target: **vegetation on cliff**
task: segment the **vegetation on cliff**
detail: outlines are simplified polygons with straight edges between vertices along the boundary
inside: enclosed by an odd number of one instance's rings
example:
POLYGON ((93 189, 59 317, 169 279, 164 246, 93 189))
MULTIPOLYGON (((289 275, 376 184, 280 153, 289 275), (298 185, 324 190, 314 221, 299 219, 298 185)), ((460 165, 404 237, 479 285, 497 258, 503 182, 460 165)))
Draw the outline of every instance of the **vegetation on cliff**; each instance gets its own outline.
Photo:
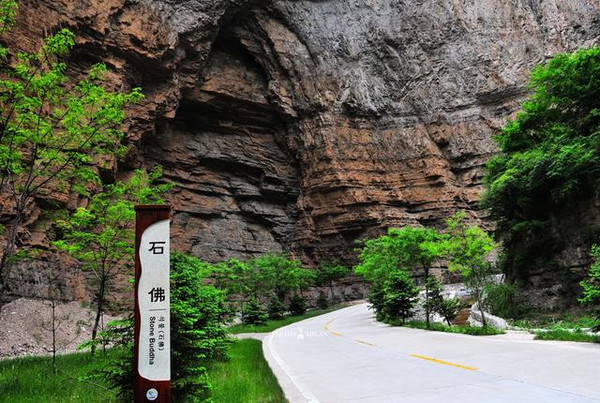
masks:
POLYGON ((496 220, 498 232, 503 242, 505 252, 502 267, 513 278, 524 279, 537 268, 550 266, 548 251, 563 249, 570 241, 552 235, 561 230, 557 219, 575 205, 578 200, 598 195, 600 175, 600 64, 600 48, 591 48, 568 54, 557 55, 547 63, 534 69, 531 75, 530 87, 532 94, 522 107, 522 111, 504 127, 496 139, 502 153, 488 160, 485 180, 486 190, 483 196, 482 205, 491 211, 492 218, 496 220))
MULTIPOLYGON (((532 94, 522 106, 522 111, 512 120, 508 122, 496 139, 502 153, 488 160, 482 205, 489 209, 497 224, 498 232, 503 242, 504 252, 501 262, 502 269, 514 280, 525 280, 537 269, 567 264, 554 261, 553 255, 569 248, 574 240, 562 235, 560 219, 582 200, 598 197, 600 190, 600 48, 588 48, 569 54, 559 54, 546 63, 535 68, 531 74, 530 87, 532 94)), ((597 263, 590 269, 588 280, 581 283, 584 292, 581 302, 597 307, 600 299, 597 263)), ((588 246, 597 241, 598 228, 590 224, 579 223, 577 230, 588 246)), ((592 247, 591 255, 596 261, 600 254, 597 247, 592 247)))
MULTIPOLYGON (((3 295, 5 280, 12 263, 18 256, 19 236, 28 206, 39 193, 54 194, 49 200, 56 200, 61 193, 74 192, 89 196, 95 187, 101 184, 98 170, 127 151, 121 144, 123 134, 121 127, 125 117, 124 106, 142 99, 141 89, 136 88, 128 92, 110 92, 103 84, 103 76, 107 69, 103 63, 94 64, 85 77, 79 80, 73 79, 67 72, 66 57, 74 46, 74 34, 65 28, 54 35, 48 36, 37 52, 30 53, 20 52, 0 46, 0 199, 4 207, 10 209, 10 219, 5 227, 6 237, 0 261, 0 299, 3 295)), ((13 25, 17 7, 16 1, 4 0, 0 4, 0 34, 5 34, 13 25)))

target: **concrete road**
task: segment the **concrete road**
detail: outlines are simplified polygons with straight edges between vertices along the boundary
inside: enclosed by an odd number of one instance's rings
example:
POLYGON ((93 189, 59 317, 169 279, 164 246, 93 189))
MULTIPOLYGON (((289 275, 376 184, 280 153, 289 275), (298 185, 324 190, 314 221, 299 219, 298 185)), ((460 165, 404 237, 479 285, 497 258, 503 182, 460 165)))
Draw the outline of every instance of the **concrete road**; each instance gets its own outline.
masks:
POLYGON ((524 334, 478 337, 385 326, 375 321, 366 304, 360 304, 284 327, 270 334, 263 343, 265 355, 283 387, 291 403, 302 402, 396 402, 419 403, 431 402, 524 403, 600 403, 600 345, 583 343, 533 341, 529 335, 524 334))

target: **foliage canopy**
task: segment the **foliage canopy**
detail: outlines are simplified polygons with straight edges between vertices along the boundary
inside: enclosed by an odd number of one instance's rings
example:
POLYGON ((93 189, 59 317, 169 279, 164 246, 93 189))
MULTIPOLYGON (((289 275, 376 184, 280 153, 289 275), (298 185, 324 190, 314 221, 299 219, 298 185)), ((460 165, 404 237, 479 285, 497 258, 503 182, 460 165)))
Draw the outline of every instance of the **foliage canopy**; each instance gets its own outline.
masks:
POLYGON ((488 160, 485 180, 486 190, 482 202, 492 213, 504 242, 506 252, 504 265, 511 275, 526 277, 528 270, 545 262, 547 251, 560 246, 550 234, 557 229, 553 217, 569 208, 569 203, 598 193, 600 181, 600 48, 581 49, 573 54, 559 54, 547 63, 534 69, 531 75, 530 86, 532 94, 522 106, 522 111, 512 120, 507 123, 496 139, 502 153, 488 160))

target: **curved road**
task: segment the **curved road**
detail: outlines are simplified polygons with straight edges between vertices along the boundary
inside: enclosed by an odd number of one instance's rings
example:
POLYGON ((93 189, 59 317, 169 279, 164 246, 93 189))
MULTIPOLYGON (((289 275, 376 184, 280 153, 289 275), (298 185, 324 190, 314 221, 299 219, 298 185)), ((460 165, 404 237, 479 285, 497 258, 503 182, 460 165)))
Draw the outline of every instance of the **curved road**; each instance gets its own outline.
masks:
POLYGON ((477 337, 386 326, 375 322, 365 303, 306 320, 280 329, 268 335, 263 344, 265 355, 285 391, 290 403, 303 402, 398 402, 415 403, 434 402, 489 403, 493 402, 520 403, 600 403, 600 345, 583 343, 533 341, 528 334, 511 334, 499 336, 477 337))

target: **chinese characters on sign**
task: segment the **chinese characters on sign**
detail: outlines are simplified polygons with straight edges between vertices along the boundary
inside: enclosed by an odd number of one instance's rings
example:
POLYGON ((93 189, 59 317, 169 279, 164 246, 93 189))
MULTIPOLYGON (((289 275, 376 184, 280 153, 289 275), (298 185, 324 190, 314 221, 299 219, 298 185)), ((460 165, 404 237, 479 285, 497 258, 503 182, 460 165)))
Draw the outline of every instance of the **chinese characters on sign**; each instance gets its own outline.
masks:
POLYGON ((148 249, 148 251, 155 255, 160 255, 164 254, 164 247, 165 241, 158 241, 154 242, 149 242, 150 246, 151 245, 150 249, 148 249), (159 245, 164 245, 162 246, 157 246, 159 245))
POLYGON ((150 225, 142 234, 139 252, 141 268, 141 274, 138 285, 138 302, 140 314, 140 327, 138 349, 138 372, 143 378, 153 381, 165 381, 170 379, 170 370, 169 291, 169 220, 163 220, 150 225))
POLYGON ((150 295, 151 302, 161 302, 165 301, 165 292, 163 288, 154 288, 147 293, 150 295))

